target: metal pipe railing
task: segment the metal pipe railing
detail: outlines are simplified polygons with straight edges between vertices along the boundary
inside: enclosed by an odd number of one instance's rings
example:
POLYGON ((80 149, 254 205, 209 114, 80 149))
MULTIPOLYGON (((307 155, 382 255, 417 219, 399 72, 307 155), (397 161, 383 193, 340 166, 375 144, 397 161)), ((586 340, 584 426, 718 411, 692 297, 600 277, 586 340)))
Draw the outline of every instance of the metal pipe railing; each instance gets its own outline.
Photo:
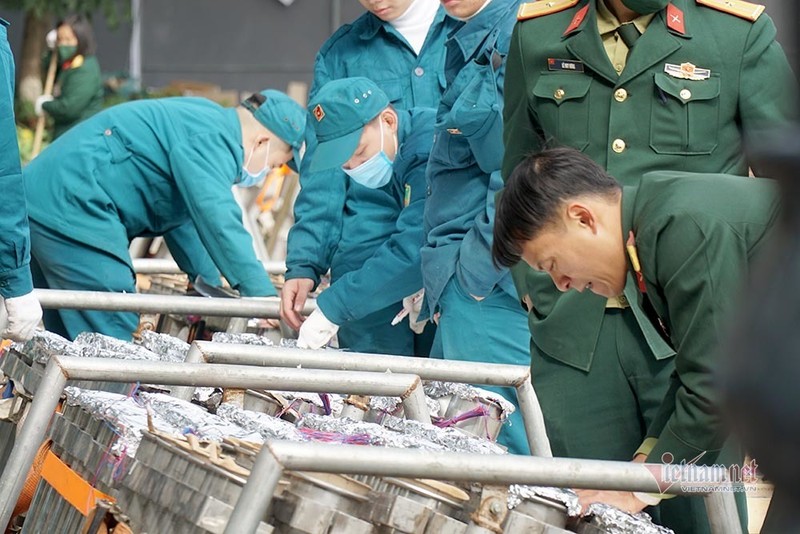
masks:
POLYGON ((123 382, 144 382, 167 385, 206 386, 295 390, 323 393, 400 396, 407 416, 418 421, 431 422, 419 376, 405 374, 384 374, 360 372, 345 372, 333 373, 316 370, 263 368, 248 366, 154 362, 61 356, 53 356, 48 363, 25 421, 21 428, 0 479, 0 525, 7 525, 39 446, 44 441, 47 428, 68 380, 123 382))
MULTIPOLYGON (((264 517, 281 475, 285 470, 418 478, 430 478, 451 481, 467 481, 488 484, 526 484, 530 485, 659 493, 661 488, 657 476, 660 466, 626 462, 504 455, 498 457, 460 453, 441 453, 412 450, 344 445, 331 446, 323 444, 270 441, 262 447, 225 530, 226 534, 243 534, 254 533, 259 521, 264 517)), ((741 533, 732 492, 716 492, 707 496, 707 503, 718 503, 707 510, 713 534, 728 534, 741 533)), ((680 484, 673 484, 664 491, 671 494, 684 494, 680 484)), ((720 481, 725 479, 725 468, 710 468, 720 481)))
MULTIPOLYGON (((244 365, 353 371, 391 372, 416 374, 424 380, 434 380, 482 385, 489 385, 515 388, 519 407, 525 426, 528 443, 533 455, 550 457, 552 455, 541 408, 531 383, 530 369, 525 366, 486 363, 349 352, 329 352, 277 347, 270 347, 202 342, 194 342, 184 361, 194 363, 208 362, 244 365)), ((187 401, 192 398, 193 388, 176 388, 172 394, 187 401)))
MULTIPOLYGON (((35 289, 34 294, 44 309, 71 309, 109 311, 125 311, 143 313, 159 313, 192 314, 211 316, 240 317, 280 318, 280 301, 278 297, 248 298, 216 298, 150 294, 42 289, 35 289)), ((307 299, 303 313, 309 314, 316 309, 316 300, 307 299)))
MULTIPOLYGON (((138 274, 180 274, 184 272, 173 259, 165 258, 137 258, 132 260, 134 271, 138 274)), ((279 261, 270 261, 263 264, 268 274, 280 275, 286 273, 286 267, 285 262, 279 261)))

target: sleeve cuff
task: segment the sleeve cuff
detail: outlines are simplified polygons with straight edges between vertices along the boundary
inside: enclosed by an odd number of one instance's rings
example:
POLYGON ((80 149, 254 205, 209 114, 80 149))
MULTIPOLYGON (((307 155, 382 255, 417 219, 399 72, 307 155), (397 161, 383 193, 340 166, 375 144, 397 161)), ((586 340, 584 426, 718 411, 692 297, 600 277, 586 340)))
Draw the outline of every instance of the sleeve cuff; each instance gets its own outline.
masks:
POLYGON ((642 454, 648 457, 652 451, 655 447, 658 442, 658 438, 652 437, 647 437, 635 452, 633 456, 635 458, 637 455, 642 454))
POLYGON ((332 286, 320 293, 316 300, 317 306, 328 321, 338 326, 340 326, 347 322, 349 319, 347 312, 342 310, 343 306, 339 306, 340 302, 338 295, 335 294, 334 287, 332 286))
POLYGON ((313 268, 293 266, 287 265, 287 270, 284 277, 285 280, 304 278, 313 280, 314 284, 312 291, 316 289, 320 281, 320 277, 313 268))
POLYGON ((242 296, 251 297, 273 297, 278 295, 274 286, 266 275, 263 277, 255 277, 240 281, 236 287, 240 292, 242 296))
POLYGON ((29 264, 0 273, 0 295, 4 298, 12 298, 21 296, 30 293, 33 289, 32 279, 29 264))

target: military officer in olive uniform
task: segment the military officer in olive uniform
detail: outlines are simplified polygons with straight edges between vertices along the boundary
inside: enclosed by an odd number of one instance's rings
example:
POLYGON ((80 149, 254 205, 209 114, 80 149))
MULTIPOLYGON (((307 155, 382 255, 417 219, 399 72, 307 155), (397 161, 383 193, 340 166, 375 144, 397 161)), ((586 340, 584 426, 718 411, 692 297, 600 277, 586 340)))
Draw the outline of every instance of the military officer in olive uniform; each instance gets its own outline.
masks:
MULTIPOLYGON (((634 185, 622 187, 591 159, 572 148, 557 148, 528 157, 514 170, 497 205, 493 255, 500 264, 511 265, 522 259, 568 294, 586 290, 607 299, 620 294, 630 278, 635 280, 636 291, 632 296, 647 312, 648 319, 678 351, 669 390, 660 403, 657 414, 646 433, 650 450, 643 459, 650 463, 686 461, 703 465, 741 463, 744 456, 726 459, 721 453, 728 434, 722 422, 713 373, 719 347, 751 264, 760 257, 779 215, 778 190, 774 181, 719 174, 658 171, 646 174, 634 185)), ((608 502, 635 513, 660 497, 627 492, 579 491, 583 503, 608 502)), ((675 532, 696 532, 698 527, 688 527, 675 532)))
MULTIPOLYGON (((521 5, 508 59, 504 115, 504 178, 525 155, 548 145, 567 145, 581 150, 625 185, 635 185, 646 172, 663 169, 747 175, 749 165, 743 150, 744 136, 762 126, 785 122, 791 116, 793 77, 782 49, 775 40, 775 27, 761 6, 738 1, 688 0, 558 0, 521 5)), ((543 408, 554 455, 618 460, 630 458, 641 444, 668 383, 673 352, 635 304, 635 287, 631 283, 623 295, 607 299, 586 293, 557 294, 548 278, 521 265, 513 271, 520 296, 529 308, 533 378, 543 408)))

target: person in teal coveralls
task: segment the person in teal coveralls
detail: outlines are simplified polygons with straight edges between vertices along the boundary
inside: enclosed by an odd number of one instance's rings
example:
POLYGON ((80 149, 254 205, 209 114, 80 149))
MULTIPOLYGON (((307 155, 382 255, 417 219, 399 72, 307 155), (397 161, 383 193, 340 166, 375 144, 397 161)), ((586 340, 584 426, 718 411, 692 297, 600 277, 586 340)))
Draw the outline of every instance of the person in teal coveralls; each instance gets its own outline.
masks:
MULTIPOLYGON (((395 109, 434 108, 438 105, 444 86, 444 40, 456 22, 447 15, 436 0, 360 0, 368 12, 336 31, 321 48, 317 55, 310 99, 329 81, 349 77, 363 76, 373 80, 388 97, 395 109)), ((301 188, 294 206, 295 221, 288 236, 286 283, 282 291, 282 317, 292 328, 299 329, 303 319, 301 312, 306 298, 329 268, 333 283, 359 269, 395 231, 396 201, 377 190, 371 190, 347 178, 339 168, 312 172, 309 167, 315 158, 310 148, 300 173, 301 188)), ((429 325, 421 335, 416 335, 408 328, 393 328, 390 323, 402 304, 398 300, 362 318, 345 322, 338 333, 339 345, 355 351, 407 355, 427 356, 435 328, 429 325)))
POLYGON ((4 209, 0 211, 0 227, 2 231, 0 242, 0 293, 6 313, 6 326, 0 325, 1 337, 22 341, 31 337, 42 316, 42 311, 38 301, 32 294, 33 287, 29 268, 30 256, 30 241, 26 206, 13 108, 15 70, 13 58, 7 38, 7 22, 0 17, 0 187, 4 195, 4 209))
MULTIPOLYGON (((35 286, 45 288, 135 292, 135 279, 128 247, 134 237, 170 234, 169 246, 180 266, 192 278, 201 273, 215 272, 211 263, 242 296, 276 296, 276 291, 253 250, 251 237, 243 227, 241 211, 231 192, 232 185, 248 186, 261 180, 270 169, 298 158, 306 137, 306 111, 282 92, 266 90, 251 96, 236 108, 224 108, 204 98, 168 98, 132 102, 109 108, 69 130, 26 167, 23 173, 29 207, 32 250, 31 268, 35 286)), ((45 313, 46 328, 71 339, 84 330, 97 332, 129 340, 139 321, 135 313, 57 310, 45 313)))
MULTIPOLYGON (((490 257, 495 194, 503 186, 500 171, 504 151, 502 137, 503 84, 506 57, 518 4, 517 0, 458 0, 444 4, 449 14, 461 21, 446 42, 445 73, 447 88, 437 112, 434 144, 428 166, 428 189, 424 215, 426 242, 421 252, 427 314, 438 317, 437 351, 431 355, 447 359, 523 365, 529 365, 527 321, 508 270, 495 268, 490 257)), ((520 414, 516 411, 501 432, 498 441, 514 453, 527 454, 529 450, 520 414)), ((517 402, 513 388, 505 388, 500 392, 512 402, 517 402)))
MULTIPOLYGON (((420 251, 423 240, 422 216, 425 200, 425 172, 433 138, 434 109, 397 110, 390 105, 389 97, 370 79, 359 77, 332 81, 322 87, 309 105, 318 143, 311 171, 339 168, 353 181, 372 193, 372 198, 381 198, 380 204, 394 209, 372 214, 376 220, 368 219, 370 212, 361 215, 364 224, 391 226, 392 232, 360 266, 334 281, 317 299, 318 307, 301 326, 298 341, 299 347, 316 349, 325 345, 342 326, 361 319, 394 304, 396 313, 403 298, 418 291, 422 286, 420 251)), ((405 331, 411 331, 405 323, 394 325, 390 317, 382 327, 405 331)))

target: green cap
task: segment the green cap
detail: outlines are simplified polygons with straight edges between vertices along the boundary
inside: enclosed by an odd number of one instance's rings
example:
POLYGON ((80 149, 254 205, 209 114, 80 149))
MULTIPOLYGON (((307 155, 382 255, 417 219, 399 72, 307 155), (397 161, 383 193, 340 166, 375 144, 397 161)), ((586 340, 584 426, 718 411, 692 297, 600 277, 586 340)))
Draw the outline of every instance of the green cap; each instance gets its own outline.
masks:
POLYGON ((372 80, 362 77, 336 79, 324 85, 313 98, 309 105, 309 109, 313 117, 310 121, 314 126, 318 144, 314 152, 309 171, 314 172, 339 167, 352 157, 358 145, 364 126, 380 114, 390 103, 388 97, 372 80))
POLYGON ((264 90, 242 102, 242 106, 249 110, 259 122, 292 147, 294 155, 294 170, 298 170, 306 142, 307 112, 298 103, 282 92, 275 90, 264 90), (256 95, 264 96, 264 101, 260 102, 261 98, 256 95))

